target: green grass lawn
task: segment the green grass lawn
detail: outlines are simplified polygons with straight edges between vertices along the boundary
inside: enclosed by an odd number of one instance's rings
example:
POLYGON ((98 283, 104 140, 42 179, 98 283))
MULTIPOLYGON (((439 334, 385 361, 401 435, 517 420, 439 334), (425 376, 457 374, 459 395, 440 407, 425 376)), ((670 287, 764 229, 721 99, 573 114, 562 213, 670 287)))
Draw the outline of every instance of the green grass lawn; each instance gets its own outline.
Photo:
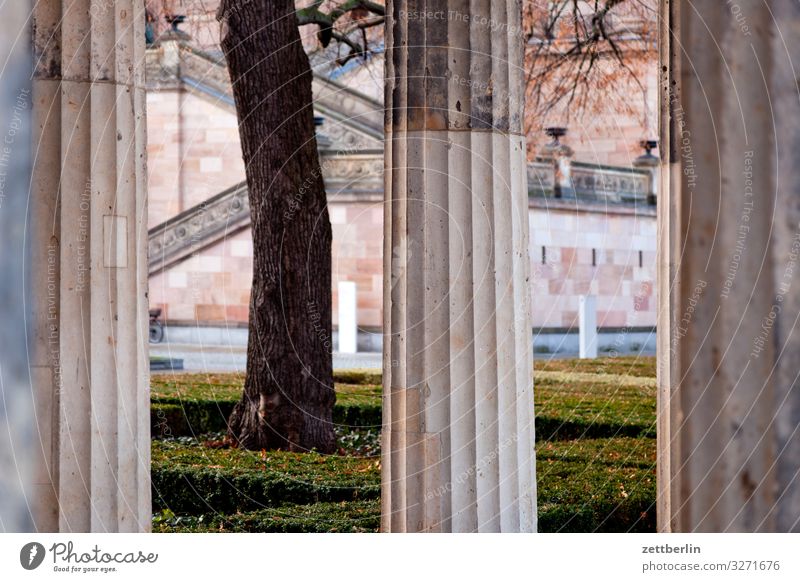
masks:
MULTIPOLYGON (((242 393, 245 377, 243 373, 217 373, 213 374, 169 372, 167 373, 152 373, 151 378, 151 398, 158 401, 167 400, 205 400, 238 401, 242 393)), ((367 399, 379 404, 381 393, 381 372, 354 370, 335 371, 334 380, 337 386, 337 400, 350 403, 363 402, 367 399)))
MULTIPOLYGON (((655 379, 644 376, 611 374, 612 370, 631 371, 631 364, 609 364, 595 363, 591 369, 602 370, 596 373, 586 372, 582 361, 558 360, 560 370, 539 370, 537 362, 535 390, 535 405, 538 438, 546 440, 572 439, 580 437, 655 436, 655 379)), ((151 396, 154 405, 153 434, 164 436, 197 436, 205 433, 224 431, 229 414, 241 395, 244 379, 242 374, 153 374, 151 396)), ((352 427, 366 427, 376 431, 380 429, 381 386, 373 383, 377 379, 372 372, 362 373, 369 383, 356 383, 359 378, 356 372, 336 373, 337 404, 334 413, 334 421, 340 430, 352 427), (351 383, 340 383, 344 379, 351 383)), ((641 364, 638 369, 648 369, 641 364)))
POLYGON ((536 371, 583 372, 646 377, 656 379, 656 357, 621 356, 613 358, 609 357, 583 360, 577 359, 559 359, 535 360, 534 367, 536 371))
MULTIPOLYGON (((340 447, 339 455, 324 456, 313 453, 255 452, 216 447, 230 410, 242 394, 243 374, 153 374, 152 383, 154 437, 152 450, 154 531, 352 532, 376 531, 379 523, 380 470, 379 441, 381 379, 379 372, 343 371, 335 373, 337 405, 334 415, 340 447)), ((595 360, 564 360, 536 361, 537 493, 540 531, 655 531, 655 358, 607 358, 595 360)))

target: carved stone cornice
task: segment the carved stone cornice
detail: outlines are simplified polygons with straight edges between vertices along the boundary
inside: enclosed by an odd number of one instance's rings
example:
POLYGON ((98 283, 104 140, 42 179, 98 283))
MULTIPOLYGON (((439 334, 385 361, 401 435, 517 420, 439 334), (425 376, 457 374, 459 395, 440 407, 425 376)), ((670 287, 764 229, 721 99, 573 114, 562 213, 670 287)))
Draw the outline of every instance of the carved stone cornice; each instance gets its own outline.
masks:
POLYGON ((327 152, 321 156, 321 163, 326 189, 329 195, 342 194, 358 194, 383 193, 384 158, 382 149, 370 152, 363 152, 352 154, 344 152, 327 152))
POLYGON ((639 169, 618 167, 598 166, 572 162, 572 181, 577 197, 588 200, 623 203, 647 203, 650 183, 650 173, 639 169))
MULTIPOLYGON (((201 51, 184 42, 162 42, 146 52, 146 76, 149 89, 175 89, 180 87, 230 112, 235 113, 230 78, 225 63, 213 55, 201 51)), ((331 139, 330 149, 338 150, 369 149, 381 148, 383 136, 383 108, 381 104, 364 95, 329 79, 315 75, 312 84, 315 113, 324 117, 326 121, 321 130, 322 134, 331 139)))
MULTIPOLYGON (((596 165, 577 162, 571 162, 571 192, 569 197, 584 202, 619 203, 632 203, 638 205, 648 204, 648 196, 651 177, 649 172, 641 169, 596 165)), ((529 196, 541 198, 554 198, 555 171, 552 163, 537 161, 528 164, 527 170, 529 196)))
POLYGON ((325 121, 319 132, 330 139, 331 144, 328 149, 341 151, 368 150, 383 148, 383 132, 375 132, 370 128, 358 124, 352 119, 347 118, 336 111, 329 110, 315 102, 315 113, 323 116, 325 121))
POLYGON ((181 213, 148 231, 148 259, 150 276, 190 257, 199 250, 240 231, 250 225, 250 208, 246 183, 241 183, 181 213))
POLYGON ((552 195, 555 182, 555 174, 553 164, 549 163, 534 162, 527 165, 527 179, 529 195, 533 196, 537 195, 542 196, 552 195))
MULTIPOLYGON (((247 184, 243 182, 185 211, 150 230, 148 234, 148 249, 149 271, 151 275, 162 271, 177 263, 187 259, 197 252, 250 226, 251 219, 247 184)), ((383 194, 383 154, 382 149, 365 153, 329 152, 321 156, 321 168, 328 195, 339 201, 373 200, 383 194)))
MULTIPOLYGON (((384 189, 383 124, 383 105, 331 80, 316 76, 313 82, 315 112, 327 117, 321 133, 331 139, 331 146, 320 151, 323 175, 328 195, 338 202, 380 200, 384 189)), ((527 165, 528 190, 532 206, 564 207, 574 209, 577 202, 586 212, 609 211, 654 213, 654 207, 647 204, 650 175, 646 170, 571 162, 571 187, 567 198, 554 198, 555 174, 553 164, 538 160, 527 165)), ((188 258, 194 253, 250 226, 250 208, 246 183, 241 183, 149 230, 149 272, 154 274, 188 258)), ((182 42, 171 42, 148 50, 146 58, 148 87, 157 89, 182 87, 234 112, 230 81, 225 63, 182 42)))
MULTIPOLYGON (((575 210, 578 203, 582 211, 625 214, 634 213, 655 214, 655 207, 647 204, 647 191, 649 175, 646 171, 575 163, 572 172, 575 196, 571 198, 553 198, 554 173, 552 165, 538 162, 528 164, 528 184, 532 207, 544 206, 553 209, 559 208, 575 210)), ((150 274, 154 274, 190 257, 194 253, 250 226, 250 208, 246 183, 241 183, 174 217, 150 230, 148 250, 150 274)), ((323 152, 320 161, 327 192, 332 201, 376 201, 382 197, 384 168, 383 150, 323 152)))

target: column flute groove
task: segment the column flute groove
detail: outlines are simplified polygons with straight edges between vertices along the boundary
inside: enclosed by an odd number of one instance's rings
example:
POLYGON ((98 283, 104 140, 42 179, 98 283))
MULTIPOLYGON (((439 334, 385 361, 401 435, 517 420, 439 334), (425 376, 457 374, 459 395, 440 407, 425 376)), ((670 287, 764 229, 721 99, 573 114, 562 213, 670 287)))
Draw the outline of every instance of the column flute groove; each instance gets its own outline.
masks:
POLYGON ((522 67, 521 4, 516 0, 492 3, 473 0, 388 1, 386 115, 385 332, 384 372, 390 396, 384 400, 383 471, 382 528, 387 531, 536 531, 531 332, 529 308, 528 210, 522 120, 522 67))
POLYGON ((789 0, 770 2, 742 1, 742 14, 747 14, 747 29, 712 3, 662 3, 662 181, 665 197, 659 204, 659 345, 658 526, 660 531, 695 532, 800 531, 800 489, 796 476, 800 473, 798 374, 800 367, 800 307, 798 258, 800 254, 800 174, 795 160, 798 143, 798 87, 790 55, 800 45, 800 6, 789 0))
POLYGON ((35 276, 43 285, 34 289, 34 323, 36 330, 34 389, 36 393, 41 450, 37 521, 38 531, 149 531, 151 516, 149 468, 149 375, 147 335, 147 293, 144 41, 144 4, 136 0, 40 0, 34 8, 36 67, 34 82, 35 151, 32 224, 35 276))

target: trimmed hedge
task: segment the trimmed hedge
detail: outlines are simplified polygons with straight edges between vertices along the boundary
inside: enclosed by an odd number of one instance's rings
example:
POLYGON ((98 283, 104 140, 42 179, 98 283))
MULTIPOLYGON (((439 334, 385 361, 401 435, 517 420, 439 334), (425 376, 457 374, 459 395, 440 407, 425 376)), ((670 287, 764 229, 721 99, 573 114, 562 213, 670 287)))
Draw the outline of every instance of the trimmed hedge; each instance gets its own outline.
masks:
POLYGON ((234 406, 235 402, 197 401, 156 401, 151 404, 151 433, 154 438, 163 438, 183 436, 196 436, 200 434, 222 432, 227 431, 227 421, 234 406))
POLYGON ((320 502, 349 501, 378 498, 380 494, 380 471, 378 462, 370 459, 342 456, 325 456, 314 453, 299 454, 281 451, 257 452, 229 448, 217 449, 194 444, 189 445, 165 441, 153 441, 151 450, 152 458, 152 492, 154 509, 170 510, 178 514, 202 514, 212 511, 226 513, 249 511, 291 503, 312 504, 320 502))
MULTIPOLYGON (((171 532, 211 531, 230 532, 297 532, 376 531, 379 525, 379 468, 377 462, 349 457, 324 457, 315 454, 271 453, 249 453, 232 449, 221 450, 165 443, 154 448, 154 484, 158 475, 158 486, 154 485, 154 503, 161 511, 154 518, 154 531, 171 532)), ((612 438, 565 441, 537 444, 538 528, 540 532, 655 532, 655 439, 612 438)))
MULTIPOLYGON (((536 398, 538 516, 540 532, 655 532, 655 403, 654 358, 605 358, 598 360, 553 360, 537 363, 536 398)), ((379 526, 380 467, 378 458, 217 449, 183 438, 188 444, 170 440, 153 440, 152 457, 154 531, 169 532, 347 532, 376 531, 379 526)), ((152 416, 154 436, 167 437, 225 431, 226 420, 241 395, 243 374, 190 375, 153 375, 152 416)), ((333 414, 342 449, 358 455, 375 449, 381 421, 381 380, 379 372, 350 370, 336 372, 337 405, 333 414)))
POLYGON ((651 438, 615 438, 611 439, 585 439, 537 444, 537 471, 539 519, 539 532, 654 532, 656 527, 655 499, 656 495, 656 441, 651 438))
MULTIPOLYGON (((609 363, 602 359, 592 364, 597 373, 580 370, 540 370, 536 380, 535 401, 537 429, 537 440, 566 440, 580 437, 597 438, 652 436, 656 433, 655 379, 633 374, 617 376, 608 373, 610 366, 621 366, 619 357, 609 363)), ((241 374, 194 375, 153 376, 152 434, 157 437, 184 436, 226 431, 228 418, 241 393, 243 378, 241 374)), ((377 373, 366 371, 346 371, 337 379, 352 382, 336 384, 337 399, 332 420, 341 428, 366 428, 379 431, 381 424, 381 386, 371 383, 380 379, 377 373)), ((631 363, 623 363, 622 371, 631 372, 631 363)), ((564 368, 566 360, 558 360, 558 367, 564 368)))
POLYGON ((655 438, 656 434, 655 425, 633 424, 606 422, 595 422, 590 419, 568 420, 557 417, 541 416, 537 414, 535 418, 536 442, 548 442, 578 439, 594 439, 624 437, 639 438, 655 438))
MULTIPOLYGON (((153 374, 151 381, 151 434, 157 438, 199 435, 209 433, 226 432, 227 421, 243 390, 244 377, 241 373, 215 374, 153 374)), ((365 371, 345 371, 335 373, 337 398, 333 413, 333 422, 339 426, 381 429, 381 386, 373 381, 380 381, 380 373, 365 371), (353 383, 340 383, 346 379, 353 383)))
MULTIPOLYGON (((209 374, 193 373, 155 373, 151 375, 151 399, 158 400, 178 398, 184 400, 202 400, 239 401, 244 387, 244 374, 234 372, 209 374)), ((368 396, 380 398, 381 390, 381 375, 379 371, 361 370, 335 371, 333 376, 339 398, 345 401, 355 400, 359 401, 368 396)))
POLYGON ((580 438, 599 438, 655 436, 656 416, 656 390, 654 382, 650 378, 615 377, 604 374, 593 375, 583 373, 545 372, 540 373, 534 390, 537 440, 553 441, 580 438))
POLYGON ((160 374, 151 374, 151 400, 158 401, 175 399, 182 400, 211 400, 236 402, 240 399, 244 384, 244 373, 218 373, 212 374, 190 373, 162 373, 160 374))
MULTIPOLYGON (((185 436, 193 436, 227 431, 227 421, 236 403, 228 401, 162 399, 151 403, 151 433, 154 438, 163 438, 185 436)), ((334 406, 333 419, 335 424, 345 427, 381 429, 381 405, 369 404, 338 404, 334 406)))
MULTIPOLYGON (((536 407, 536 441, 568 440, 578 438, 656 437, 654 405, 652 411, 645 409, 648 418, 633 418, 634 410, 626 416, 617 410, 603 406, 594 409, 589 402, 585 401, 571 408, 567 405, 556 408, 544 405, 536 407), (541 414, 542 409, 556 416, 541 414)), ((227 402, 201 401, 162 402, 151 404, 151 430, 153 437, 162 438, 199 435, 227 431, 227 421, 235 403, 227 402)), ((380 430, 382 413, 380 406, 371 404, 337 404, 334 409, 333 422, 343 427, 362 429, 380 430)))
POLYGON ((333 414, 333 423, 346 427, 361 428, 368 428, 380 430, 382 425, 382 405, 366 404, 335 404, 333 414))
POLYGON ((346 369, 344 370, 333 370, 333 376, 334 382, 338 384, 363 385, 369 385, 378 386, 382 384, 382 371, 379 369, 346 369))
POLYGON ((377 532, 380 524, 380 501, 376 499, 364 501, 329 503, 318 503, 311 505, 289 505, 250 512, 225 515, 218 513, 209 513, 198 516, 175 516, 171 511, 165 511, 153 518, 153 532, 160 533, 216 532, 221 533, 233 532, 248 533, 329 533, 333 532, 354 533, 377 532))

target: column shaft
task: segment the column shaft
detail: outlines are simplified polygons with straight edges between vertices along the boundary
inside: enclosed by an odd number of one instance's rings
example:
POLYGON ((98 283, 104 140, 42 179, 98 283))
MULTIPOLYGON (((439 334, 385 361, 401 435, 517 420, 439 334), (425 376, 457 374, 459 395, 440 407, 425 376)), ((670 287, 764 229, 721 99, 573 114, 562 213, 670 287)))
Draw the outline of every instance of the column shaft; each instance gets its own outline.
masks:
POLYGON ((387 3, 386 135, 385 309, 383 500, 383 530, 393 531, 536 531, 535 474, 533 439, 532 356, 529 308, 528 208, 525 167, 525 142, 522 133, 522 75, 521 4, 515 0, 489 3, 464 0, 430 0, 426 3, 396 1, 387 3))
POLYGON ((800 6, 788 0, 766 4, 753 0, 737 4, 738 16, 712 2, 694 2, 691 7, 673 2, 663 10, 673 30, 665 30, 662 136, 663 182, 667 199, 659 206, 660 284, 659 357, 659 528, 663 531, 800 531, 800 488, 796 482, 800 464, 800 398, 797 387, 800 364, 800 292, 800 175, 796 162, 800 108, 791 59, 800 45, 800 6))
POLYGON ((148 377, 145 162, 144 5, 136 0, 118 0, 113 3, 97 0, 46 0, 37 3, 34 12, 37 61, 34 81, 35 155, 32 211, 35 345, 33 369, 41 446, 37 524, 39 531, 144 531, 150 528, 149 439, 149 381, 148 377))
POLYGON ((30 335, 30 306, 27 295, 30 286, 28 251, 25 244, 25 227, 31 171, 30 165, 31 103, 30 72, 32 62, 27 24, 30 11, 29 2, 19 1, 0 3, 0 60, 2 67, 0 93, 0 171, 0 307, 0 457, 0 532, 16 532, 31 531, 33 522, 30 507, 30 487, 33 480, 32 461, 34 446, 33 408, 28 370, 30 335))

